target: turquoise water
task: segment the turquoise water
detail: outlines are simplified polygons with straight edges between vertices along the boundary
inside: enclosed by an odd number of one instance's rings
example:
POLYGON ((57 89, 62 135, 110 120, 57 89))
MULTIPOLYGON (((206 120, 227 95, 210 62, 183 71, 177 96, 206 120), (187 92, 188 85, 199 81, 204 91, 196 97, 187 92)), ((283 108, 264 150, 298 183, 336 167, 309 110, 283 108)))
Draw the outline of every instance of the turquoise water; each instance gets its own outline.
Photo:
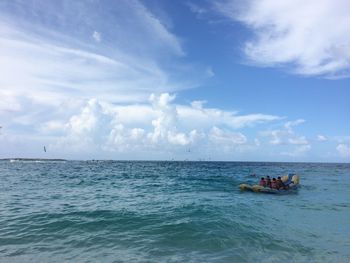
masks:
POLYGON ((112 161, 20 162, 0 161, 0 262, 345 262, 350 262, 350 164, 272 163, 205 162, 130 162, 112 161), (300 173, 302 186, 297 194, 276 196, 239 191, 239 184, 257 182, 250 174, 277 176, 289 172, 300 173))

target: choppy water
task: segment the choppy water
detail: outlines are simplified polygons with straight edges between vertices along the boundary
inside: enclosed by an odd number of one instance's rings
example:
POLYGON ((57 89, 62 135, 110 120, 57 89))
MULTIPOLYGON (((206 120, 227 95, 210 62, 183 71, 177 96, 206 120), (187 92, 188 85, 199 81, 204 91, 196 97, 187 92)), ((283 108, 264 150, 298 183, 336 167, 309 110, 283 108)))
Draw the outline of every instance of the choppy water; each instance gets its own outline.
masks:
POLYGON ((316 164, 205 162, 126 162, 108 161, 90 162, 78 161, 56 162, 18 162, 0 161, 0 262, 350 262, 350 164, 316 164), (259 179, 248 176, 252 173, 276 176, 288 172, 300 173, 302 187, 297 194, 279 196, 240 192, 238 187, 241 182, 255 182, 259 179))

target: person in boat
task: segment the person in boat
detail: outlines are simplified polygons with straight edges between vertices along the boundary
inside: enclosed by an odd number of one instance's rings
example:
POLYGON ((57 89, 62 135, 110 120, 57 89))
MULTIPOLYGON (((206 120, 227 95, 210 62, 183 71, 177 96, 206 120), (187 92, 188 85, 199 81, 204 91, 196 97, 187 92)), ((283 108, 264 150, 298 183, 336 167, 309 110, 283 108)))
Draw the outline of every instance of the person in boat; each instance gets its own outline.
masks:
POLYGON ((270 187, 271 189, 271 181, 270 176, 267 176, 266 181, 266 187, 270 187))
POLYGON ((271 182, 271 186, 269 186, 273 189, 277 189, 277 182, 276 178, 273 178, 271 182))
POLYGON ((276 181, 276 187, 278 190, 283 189, 284 189, 284 184, 281 179, 281 177, 278 177, 276 181))
POLYGON ((262 177, 259 183, 260 186, 266 187, 266 181, 264 177, 262 177))
POLYGON ((277 179, 277 188, 278 190, 283 189, 287 189, 287 187, 283 182, 280 176, 278 176, 277 179))

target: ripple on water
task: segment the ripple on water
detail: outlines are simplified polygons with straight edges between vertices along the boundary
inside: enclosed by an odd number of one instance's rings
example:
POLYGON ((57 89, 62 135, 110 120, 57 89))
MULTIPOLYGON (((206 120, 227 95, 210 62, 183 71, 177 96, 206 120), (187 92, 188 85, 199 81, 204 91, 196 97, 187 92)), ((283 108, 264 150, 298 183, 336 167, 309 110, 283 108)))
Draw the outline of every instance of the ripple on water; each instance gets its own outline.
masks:
POLYGON ((272 163, 128 162, 113 162, 23 163, 0 162, 1 201, 0 208, 0 262, 7 262, 58 262, 66 261, 93 262, 99 261, 108 262, 348 262, 350 258, 348 250, 350 233, 346 226, 350 217, 348 199, 350 165, 331 165, 272 163), (290 172, 295 172, 301 175, 302 186, 297 194, 284 196, 262 195, 240 192, 238 187, 241 182, 249 180, 255 183, 258 178, 251 178, 248 174, 267 175, 276 175, 290 172))

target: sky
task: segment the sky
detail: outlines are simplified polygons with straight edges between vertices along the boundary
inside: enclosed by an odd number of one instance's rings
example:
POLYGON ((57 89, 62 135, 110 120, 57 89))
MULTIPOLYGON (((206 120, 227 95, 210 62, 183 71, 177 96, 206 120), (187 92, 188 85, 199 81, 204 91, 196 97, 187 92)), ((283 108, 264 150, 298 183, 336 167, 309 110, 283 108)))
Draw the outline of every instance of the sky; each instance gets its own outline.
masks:
POLYGON ((2 0, 0 7, 0 158, 24 157, 41 158, 138 160, 271 161, 302 162, 350 162, 350 2, 346 0, 283 0, 162 1, 158 0, 60 0, 56 1, 36 0, 2 0))

